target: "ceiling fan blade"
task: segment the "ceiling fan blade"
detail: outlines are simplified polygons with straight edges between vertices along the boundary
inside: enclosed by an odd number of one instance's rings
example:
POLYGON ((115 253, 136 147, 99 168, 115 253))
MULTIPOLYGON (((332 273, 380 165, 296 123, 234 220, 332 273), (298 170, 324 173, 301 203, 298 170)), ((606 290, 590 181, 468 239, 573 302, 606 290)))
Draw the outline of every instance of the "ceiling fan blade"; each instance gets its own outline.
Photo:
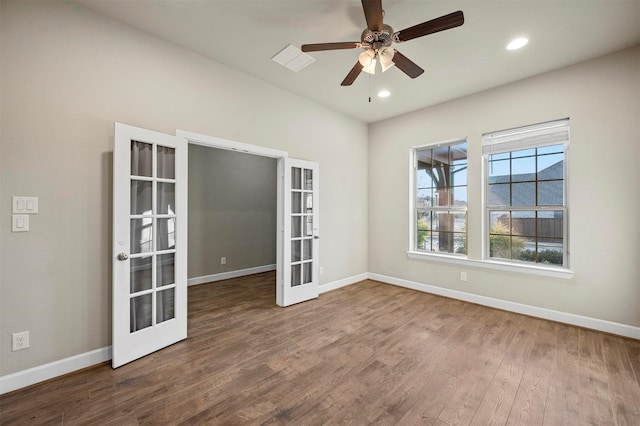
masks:
POLYGON ((331 50, 348 49, 352 49, 361 47, 361 43, 357 42, 338 42, 334 43, 326 43, 310 44, 306 44, 301 46, 301 50, 304 52, 322 51, 331 50))
POLYGON ((381 31, 383 24, 383 17, 382 0, 361 0, 367 24, 367 28, 371 31, 381 31))
POLYGON ((360 74, 363 68, 363 65, 358 61, 350 71, 340 85, 345 86, 350 86, 356 79, 360 74))
POLYGON ((407 28, 396 33, 398 40, 402 42, 434 33, 460 26, 464 23, 464 16, 462 11, 457 11, 447 15, 407 28))
POLYGON ((413 79, 421 75, 425 71, 412 61, 398 51, 396 49, 392 60, 398 68, 406 74, 413 79))

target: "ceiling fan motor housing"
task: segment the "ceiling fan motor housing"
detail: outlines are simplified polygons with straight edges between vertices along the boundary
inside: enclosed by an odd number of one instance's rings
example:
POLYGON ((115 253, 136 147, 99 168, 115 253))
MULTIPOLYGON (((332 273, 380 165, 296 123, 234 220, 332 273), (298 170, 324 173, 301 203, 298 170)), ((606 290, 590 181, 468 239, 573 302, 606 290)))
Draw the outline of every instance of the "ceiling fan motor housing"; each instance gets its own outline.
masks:
POLYGON ((361 36, 361 42, 363 48, 372 48, 376 50, 382 47, 388 47, 392 44, 393 40, 393 36, 394 32, 392 27, 388 25, 384 24, 380 31, 372 31, 368 29, 364 30, 361 36))

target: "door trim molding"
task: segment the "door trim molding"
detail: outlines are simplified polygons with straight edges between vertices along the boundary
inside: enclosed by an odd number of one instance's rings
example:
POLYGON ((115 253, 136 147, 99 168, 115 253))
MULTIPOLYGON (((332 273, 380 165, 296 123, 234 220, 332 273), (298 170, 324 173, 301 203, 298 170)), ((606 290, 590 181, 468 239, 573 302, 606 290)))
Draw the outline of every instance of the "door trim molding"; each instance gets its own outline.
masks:
POLYGON ((176 136, 187 140, 187 143, 195 144, 209 147, 235 151, 242 153, 246 153, 274 158, 281 158, 288 157, 288 152, 255 145, 248 144, 225 139, 186 131, 180 130, 176 130, 176 136))

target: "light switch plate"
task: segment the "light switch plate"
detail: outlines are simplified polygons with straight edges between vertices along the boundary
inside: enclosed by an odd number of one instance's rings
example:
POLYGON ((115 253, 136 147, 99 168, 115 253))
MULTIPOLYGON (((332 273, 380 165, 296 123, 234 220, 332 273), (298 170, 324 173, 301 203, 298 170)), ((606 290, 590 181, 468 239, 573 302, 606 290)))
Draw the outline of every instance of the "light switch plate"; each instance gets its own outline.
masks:
POLYGON ((12 214, 38 214, 38 197, 12 196, 12 214))
POLYGON ((12 232, 25 232, 29 231, 29 215, 24 214, 20 215, 15 213, 12 217, 12 232))

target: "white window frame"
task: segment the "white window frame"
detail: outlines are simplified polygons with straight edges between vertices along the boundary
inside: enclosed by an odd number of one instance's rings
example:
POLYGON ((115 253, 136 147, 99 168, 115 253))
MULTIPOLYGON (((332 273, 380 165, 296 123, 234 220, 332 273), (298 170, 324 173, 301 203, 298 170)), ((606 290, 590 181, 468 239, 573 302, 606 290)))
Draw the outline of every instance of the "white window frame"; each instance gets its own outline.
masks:
POLYGON ((483 230, 482 234, 483 242, 483 261, 532 269, 570 271, 569 209, 568 175, 569 165, 570 126, 569 118, 484 134, 482 139, 483 185, 483 230), (489 155, 554 145, 564 145, 563 182, 563 206, 505 206, 498 208, 489 205, 489 155), (563 265, 554 265, 490 257, 490 214, 492 210, 511 211, 525 210, 530 211, 555 211, 559 210, 563 212, 563 265))
MULTIPOLYGON (((569 236, 569 208, 570 204, 568 187, 569 163, 569 147, 565 146, 564 180, 565 212, 564 216, 565 224, 563 228, 567 259, 565 267, 552 266, 540 263, 503 261, 495 258, 488 258, 488 224, 489 218, 486 213, 486 193, 487 169, 486 165, 481 167, 481 181, 479 185, 482 194, 481 198, 483 205, 477 206, 469 204, 467 210, 467 225, 471 221, 470 211, 478 211, 481 216, 482 230, 472 229, 467 226, 467 255, 420 251, 416 250, 416 206, 415 202, 416 188, 415 151, 441 144, 449 144, 466 140, 469 148, 469 137, 462 137, 434 144, 429 144, 413 147, 409 150, 408 163, 409 182, 408 189, 409 204, 408 219, 408 243, 407 258, 463 268, 469 267, 473 268, 502 271, 562 279, 571 279, 575 273, 569 269, 570 243, 569 236), (481 258, 473 257, 475 244, 469 244, 475 241, 481 242, 481 258)), ((470 157, 469 154, 477 151, 468 149, 467 161, 469 166, 474 165, 476 161, 481 160, 481 164, 486 163, 481 152, 481 158, 470 157)), ((473 182, 467 182, 469 188, 473 182)), ((542 123, 542 127, 549 123, 542 123)))
MULTIPOLYGON (((408 253, 411 257, 418 256, 416 257, 430 256, 436 258, 447 259, 447 258, 460 260, 467 259, 469 248, 468 242, 469 232, 468 225, 466 228, 466 249, 467 253, 463 254, 422 250, 417 248, 417 209, 416 205, 417 183, 416 179, 417 167, 417 152, 426 149, 435 149, 439 147, 448 146, 464 143, 467 143, 467 168, 469 163, 468 148, 468 137, 462 137, 435 143, 431 143, 413 147, 410 149, 409 162, 409 179, 410 183, 409 188, 409 244, 408 253)), ((448 209, 440 208, 434 208, 433 211, 442 210, 448 210, 454 212, 464 212, 466 215, 466 223, 468 224, 468 207, 458 208, 452 206, 448 209)), ((467 201, 468 199, 468 180, 467 178, 467 201)))

